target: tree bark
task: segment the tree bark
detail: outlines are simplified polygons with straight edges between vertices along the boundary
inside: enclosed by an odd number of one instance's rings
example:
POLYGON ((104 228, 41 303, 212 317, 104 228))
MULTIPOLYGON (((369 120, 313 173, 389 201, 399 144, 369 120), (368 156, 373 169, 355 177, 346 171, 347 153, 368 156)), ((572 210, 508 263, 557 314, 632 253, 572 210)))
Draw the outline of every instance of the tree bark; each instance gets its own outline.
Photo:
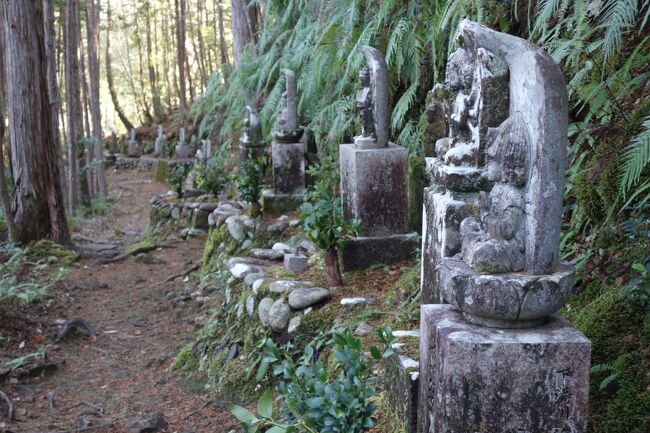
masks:
POLYGON ((108 1, 107 4, 107 16, 105 57, 107 81, 112 102, 114 106, 115 110, 126 129, 128 134, 134 127, 125 114, 119 103, 119 99, 115 90, 112 69, 112 61, 110 47, 111 12, 110 6, 112 2, 108 1))
POLYGON ((328 280, 328 284, 333 287, 338 287, 343 285, 343 282, 340 269, 338 256, 338 252, 336 248, 332 248, 325 251, 324 254, 325 268, 328 280))
POLYGON ((48 93, 48 86, 43 21, 43 6, 41 1, 4 1, 2 5, 4 40, 6 48, 4 54, 6 75, 12 167, 14 186, 13 209, 18 241, 24 243, 47 237, 65 246, 72 246, 64 208, 64 201, 56 155, 54 125, 48 93))
POLYGON ((98 50, 99 40, 99 22, 100 0, 87 0, 87 18, 88 60, 90 84, 90 96, 92 124, 92 130, 95 165, 93 166, 96 177, 99 194, 103 197, 107 195, 104 169, 102 142, 101 110, 100 101, 100 76, 98 50))
POLYGON ((89 207, 94 183, 92 173, 89 168, 92 163, 92 154, 86 151, 86 145, 83 138, 91 136, 88 93, 88 88, 86 76, 82 34, 81 25, 79 2, 75 0, 76 5, 75 8, 76 21, 74 25, 76 33, 76 41, 75 56, 79 64, 79 81, 81 84, 82 97, 81 114, 82 128, 80 128, 81 134, 77 143, 78 148, 79 176, 79 195, 82 206, 89 207), (85 125, 85 134, 83 127, 85 125))
POLYGON ((147 1, 145 4, 146 15, 145 13, 146 31, 146 44, 147 60, 149 80, 150 88, 151 90, 154 113, 157 119, 161 118, 163 114, 159 91, 158 89, 156 72, 152 53, 153 51, 152 45, 151 14, 151 2, 147 1))
POLYGON ((186 111, 188 106, 186 96, 185 69, 185 58, 186 54, 185 41, 185 0, 175 0, 176 20, 177 59, 178 72, 179 96, 181 107, 183 111, 186 111))
MULTIPOLYGON (((4 212, 8 235, 8 239, 12 242, 18 242, 18 232, 14 221, 13 212, 11 204, 11 197, 7 187, 7 179, 5 171, 4 143, 6 134, 5 121, 6 113, 5 109, 6 103, 6 93, 4 65, 4 56, 0 54, 0 198, 4 212)), ((3 53, 5 49, 4 38, 4 32, 0 32, 0 48, 3 53)), ((0 11, 2 6, 0 3, 0 11)))
POLYGON ((238 61, 248 43, 256 41, 258 9, 256 5, 248 6, 248 0, 231 0, 231 13, 233 40, 233 53, 235 65, 238 61))
POLYGON ((60 180, 66 204, 68 200, 66 190, 65 167, 63 161, 63 151, 60 139, 59 122, 58 118, 60 110, 60 97, 57 79, 57 60, 56 56, 57 50, 57 44, 55 27, 54 8, 54 0, 43 0, 44 16, 44 31, 46 52, 48 91, 51 110, 51 114, 55 136, 55 140, 54 144, 56 152, 57 163, 59 167, 60 180))
POLYGON ((140 93, 142 101, 142 105, 144 109, 144 117, 148 123, 153 123, 153 118, 151 114, 145 89, 144 70, 144 60, 142 51, 142 43, 140 37, 139 13, 138 2, 134 0, 133 7, 133 12, 135 28, 135 38, 138 55, 138 68, 140 93))
POLYGON ((67 133, 69 176, 68 182, 69 194, 69 212, 74 213, 79 201, 79 193, 78 146, 82 135, 81 112, 81 104, 79 90, 80 85, 79 80, 79 66, 77 58, 77 45, 76 38, 77 32, 75 27, 76 19, 76 15, 75 8, 78 6, 76 0, 69 0, 66 6, 65 19, 65 85, 66 101, 67 133))

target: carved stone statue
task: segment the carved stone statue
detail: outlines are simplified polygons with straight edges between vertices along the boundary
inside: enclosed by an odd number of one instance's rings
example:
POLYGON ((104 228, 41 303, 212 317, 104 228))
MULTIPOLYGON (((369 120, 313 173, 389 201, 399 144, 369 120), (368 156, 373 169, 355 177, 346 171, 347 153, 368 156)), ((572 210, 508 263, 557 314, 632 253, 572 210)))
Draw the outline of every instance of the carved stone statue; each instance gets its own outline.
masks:
POLYGON ((359 148, 383 148, 388 147, 388 123, 389 119, 388 96, 388 79, 386 62, 381 52, 372 47, 362 45, 360 49, 366 60, 366 65, 360 72, 359 76, 362 89, 356 94, 356 106, 361 119, 362 128, 361 135, 355 138, 355 145, 359 148))
POLYGON ((162 125, 159 125, 157 131, 157 135, 155 143, 155 148, 154 155, 158 157, 164 156, 165 152, 166 142, 166 136, 163 129, 162 125))
POLYGON ((281 71, 285 74, 286 80, 286 90, 283 92, 281 100, 280 111, 277 116, 276 123, 276 127, 274 131, 274 138, 276 142, 291 143, 295 143, 299 141, 303 134, 303 128, 298 127, 297 105, 298 107, 297 84, 294 72, 289 69, 284 69, 281 71))
POLYGON ((175 148, 175 158, 180 159, 184 159, 189 157, 189 149, 185 141, 185 130, 181 127, 179 131, 179 142, 175 148))
POLYGON ((240 141, 245 145, 249 147, 258 147, 262 142, 262 138, 261 125, 258 117, 257 112, 254 108, 250 106, 246 106, 246 114, 244 122, 244 133, 240 141))
POLYGON ((130 132, 130 139, 128 142, 128 156, 131 157, 138 157, 140 154, 137 140, 136 139, 136 131, 137 130, 133 129, 130 132))

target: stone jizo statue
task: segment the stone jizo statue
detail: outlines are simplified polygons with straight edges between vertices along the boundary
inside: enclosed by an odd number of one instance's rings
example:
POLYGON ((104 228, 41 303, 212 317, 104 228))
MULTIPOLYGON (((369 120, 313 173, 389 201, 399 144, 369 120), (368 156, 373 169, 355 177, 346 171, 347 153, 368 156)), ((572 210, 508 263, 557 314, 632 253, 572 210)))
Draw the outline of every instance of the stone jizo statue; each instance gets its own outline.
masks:
POLYGON ((388 123, 389 119, 388 96, 388 81, 387 66, 383 54, 375 48, 363 45, 360 49, 366 60, 366 66, 361 70, 359 75, 362 88, 356 95, 356 106, 361 119, 362 128, 361 135, 355 138, 355 145, 359 148, 383 148, 388 147, 388 123))
POLYGON ((244 122, 244 133, 241 139, 242 143, 249 147, 258 147, 263 144, 262 141, 262 136, 261 125, 258 117, 257 112, 254 108, 250 106, 246 106, 246 114, 244 122))
POLYGON ((286 89, 281 98, 280 111, 277 116, 276 125, 274 132, 274 137, 276 142, 290 143, 294 143, 299 141, 303 134, 303 128, 299 128, 297 111, 298 105, 297 84, 294 72, 289 69, 284 69, 281 71, 285 74, 286 80, 286 89))

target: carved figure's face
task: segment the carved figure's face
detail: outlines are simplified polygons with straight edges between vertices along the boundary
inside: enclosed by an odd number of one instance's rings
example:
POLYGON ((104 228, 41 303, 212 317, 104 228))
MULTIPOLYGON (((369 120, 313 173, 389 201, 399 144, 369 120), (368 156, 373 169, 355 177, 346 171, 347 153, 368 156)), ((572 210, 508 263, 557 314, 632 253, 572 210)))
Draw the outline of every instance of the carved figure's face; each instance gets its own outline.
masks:
POLYGON ((362 68, 359 74, 360 84, 361 82, 362 87, 369 87, 370 85, 370 71, 367 65, 366 67, 362 68))

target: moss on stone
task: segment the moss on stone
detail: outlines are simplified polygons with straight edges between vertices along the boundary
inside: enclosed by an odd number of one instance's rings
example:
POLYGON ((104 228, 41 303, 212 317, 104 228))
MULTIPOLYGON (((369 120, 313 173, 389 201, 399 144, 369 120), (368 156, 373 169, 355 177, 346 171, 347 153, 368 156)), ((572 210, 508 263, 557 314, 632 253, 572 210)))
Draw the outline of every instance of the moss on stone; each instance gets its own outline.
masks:
POLYGON ((180 371, 190 373, 197 371, 199 367, 199 360, 193 350, 193 343, 190 343, 181 349, 171 367, 172 371, 180 371))
POLYGON ((59 244, 50 240, 42 239, 29 247, 29 254, 39 259, 46 260, 50 260, 53 256, 59 264, 66 267, 70 266, 80 258, 80 256, 78 252, 70 250, 59 244))

